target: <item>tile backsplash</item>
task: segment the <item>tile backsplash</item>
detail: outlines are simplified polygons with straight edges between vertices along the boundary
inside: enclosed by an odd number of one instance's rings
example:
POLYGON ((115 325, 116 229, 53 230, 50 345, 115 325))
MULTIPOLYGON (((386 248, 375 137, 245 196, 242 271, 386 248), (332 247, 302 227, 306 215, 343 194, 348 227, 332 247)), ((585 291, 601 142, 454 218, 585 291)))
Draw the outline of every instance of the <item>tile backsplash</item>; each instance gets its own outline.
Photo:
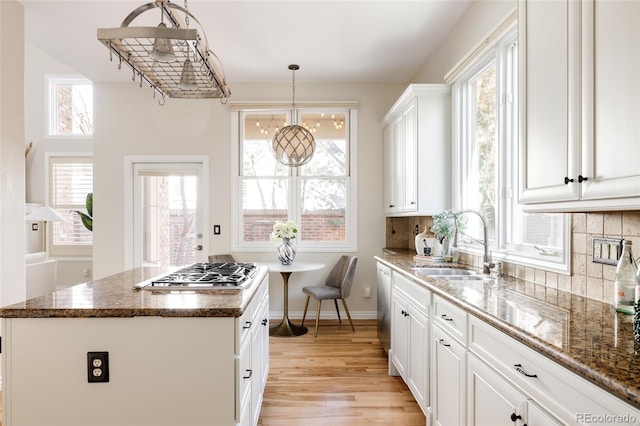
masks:
MULTIPOLYGON (((505 263, 503 272, 506 275, 565 291, 570 292, 608 303, 613 303, 615 266, 592 262, 592 237, 624 238, 633 242, 634 256, 640 257, 640 211, 615 211, 610 212, 572 213, 572 272, 571 276, 520 265, 505 263)), ((386 248, 414 248, 414 232, 417 224, 420 232, 433 226, 431 217, 417 217, 386 217, 386 248)), ((461 262, 479 267, 481 257, 462 254, 460 258, 461 262)))

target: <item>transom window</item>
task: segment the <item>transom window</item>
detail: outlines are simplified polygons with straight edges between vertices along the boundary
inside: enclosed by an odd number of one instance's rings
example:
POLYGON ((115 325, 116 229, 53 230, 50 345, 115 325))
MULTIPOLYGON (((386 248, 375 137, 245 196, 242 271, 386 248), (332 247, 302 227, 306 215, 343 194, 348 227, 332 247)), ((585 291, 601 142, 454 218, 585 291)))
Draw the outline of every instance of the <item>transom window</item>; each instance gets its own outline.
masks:
POLYGON ((91 81, 78 77, 51 77, 49 80, 49 125, 48 136, 92 137, 93 133, 93 87, 91 81))
POLYGON ((279 129, 291 122, 291 112, 284 110, 256 111, 240 111, 237 116, 240 131, 238 149, 239 159, 237 215, 238 227, 234 250, 274 248, 269 238, 274 222, 292 220, 299 226, 296 242, 298 249, 312 248, 316 250, 353 250, 355 245, 353 215, 354 205, 352 201, 351 152, 353 148, 353 140, 350 130, 356 117, 355 110, 343 109, 299 110, 297 122, 312 132, 316 143, 316 149, 310 162, 297 168, 285 166, 277 162, 273 153, 272 138, 279 129))

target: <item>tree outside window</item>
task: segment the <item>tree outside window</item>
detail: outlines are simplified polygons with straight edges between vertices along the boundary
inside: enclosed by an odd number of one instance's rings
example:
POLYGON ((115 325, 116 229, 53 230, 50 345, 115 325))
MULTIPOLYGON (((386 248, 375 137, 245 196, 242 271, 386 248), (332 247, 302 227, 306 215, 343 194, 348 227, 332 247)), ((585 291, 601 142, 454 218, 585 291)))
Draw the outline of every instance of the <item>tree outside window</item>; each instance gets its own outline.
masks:
POLYGON ((50 98, 49 107, 50 111, 49 116, 49 136, 92 136, 93 132, 93 90, 92 83, 88 80, 81 78, 66 78, 57 77, 49 79, 49 88, 50 98))

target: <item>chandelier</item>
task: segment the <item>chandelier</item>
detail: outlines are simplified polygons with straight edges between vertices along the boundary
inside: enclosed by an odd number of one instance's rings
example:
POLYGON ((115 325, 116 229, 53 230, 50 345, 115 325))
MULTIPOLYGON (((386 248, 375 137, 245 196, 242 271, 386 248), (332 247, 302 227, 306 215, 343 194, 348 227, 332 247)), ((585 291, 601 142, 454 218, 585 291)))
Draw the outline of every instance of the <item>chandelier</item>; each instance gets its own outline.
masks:
POLYGON ((154 96, 159 93, 164 103, 165 97, 176 98, 219 98, 223 103, 232 94, 225 80, 221 62, 215 54, 209 49, 206 35, 199 22, 188 10, 186 0, 184 8, 167 0, 157 0, 138 7, 127 16, 119 28, 105 28, 97 30, 97 39, 109 49, 111 62, 116 57, 119 70, 124 62, 133 70, 132 80, 139 79, 140 88, 145 83, 153 89, 154 96), (160 9, 160 24, 155 27, 141 26, 129 26, 135 19, 144 13, 154 9, 160 9), (194 23, 196 28, 189 28, 190 22, 194 23))
POLYGON ((292 72, 293 90, 292 113, 292 124, 277 131, 272 141, 272 145, 277 161, 284 165, 292 167, 299 167, 309 162, 313 155, 316 143, 311 132, 304 127, 296 124, 297 120, 297 112, 295 109, 295 71, 299 69, 298 65, 293 64, 288 67, 292 72))

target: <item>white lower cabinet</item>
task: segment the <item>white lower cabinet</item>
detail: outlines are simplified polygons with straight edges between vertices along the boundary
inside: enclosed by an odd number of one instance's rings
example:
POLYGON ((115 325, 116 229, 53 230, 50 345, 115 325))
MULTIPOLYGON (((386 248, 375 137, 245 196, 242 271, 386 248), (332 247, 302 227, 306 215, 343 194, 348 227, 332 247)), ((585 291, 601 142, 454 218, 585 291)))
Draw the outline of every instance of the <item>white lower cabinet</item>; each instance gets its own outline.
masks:
POLYGON ((432 408, 434 424, 440 426, 449 426, 462 425, 466 423, 466 408, 465 404, 466 398, 466 348, 438 325, 434 325, 432 332, 433 337, 432 342, 431 367, 432 387, 432 408))
POLYGON ((547 413, 532 400, 527 398, 522 392, 496 372, 471 352, 468 356, 468 425, 479 426, 503 426, 513 425, 544 426, 561 425, 562 423, 547 413))
POLYGON ((429 410, 429 327, 430 329, 428 310, 430 299, 430 293, 422 286, 398 274, 393 273, 392 306, 392 324, 390 358, 390 372, 399 374, 405 381, 424 413, 428 416, 429 410))

